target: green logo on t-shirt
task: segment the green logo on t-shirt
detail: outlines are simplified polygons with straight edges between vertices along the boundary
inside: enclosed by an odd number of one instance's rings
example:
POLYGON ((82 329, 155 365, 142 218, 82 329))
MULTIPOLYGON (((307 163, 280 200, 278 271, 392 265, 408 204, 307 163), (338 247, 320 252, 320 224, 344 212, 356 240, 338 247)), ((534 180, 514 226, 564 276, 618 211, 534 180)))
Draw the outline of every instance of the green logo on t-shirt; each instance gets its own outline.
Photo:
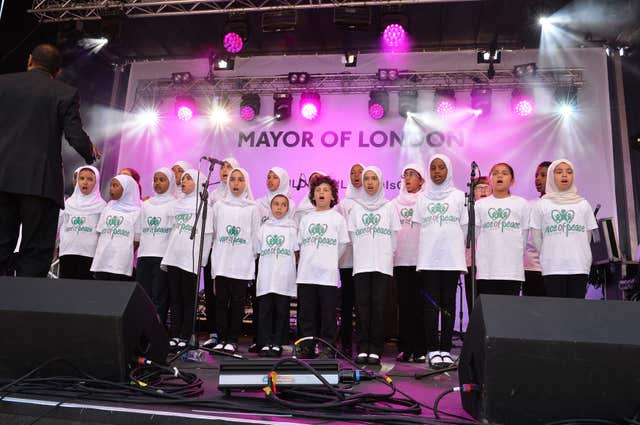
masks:
POLYGON ((575 218, 575 214, 574 210, 568 210, 563 209, 559 210, 552 210, 551 215, 552 220, 557 223, 563 223, 561 222, 572 223, 574 216, 575 218))
POLYGON ((189 213, 182 213, 175 216, 176 225, 175 223, 175 229, 178 230, 178 233, 181 234, 185 232, 191 233, 193 226, 188 224, 192 218, 193 214, 189 213))
POLYGON ((121 236, 125 237, 129 236, 130 232, 126 230, 118 228, 124 221, 124 216, 114 216, 110 215, 106 217, 107 232, 111 234, 112 240, 116 236, 121 236))
POLYGON ((367 234, 371 234, 374 239, 376 234, 390 235, 391 233, 390 229, 377 226, 381 219, 381 215, 372 213, 366 213, 362 215, 361 220, 365 227, 363 228, 357 228, 355 231, 355 236, 361 236, 367 234))
POLYGON ((520 221, 507 221, 511 214, 510 208, 489 208, 487 213, 490 219, 491 220, 485 223, 481 226, 485 229, 492 230, 499 229, 502 233, 506 229, 520 229, 520 221))
POLYGON ((226 230, 227 236, 221 236, 218 240, 222 243, 230 243, 231 245, 240 244, 247 244, 247 241, 239 236, 242 230, 240 226, 231 225, 227 225, 226 230))
POLYGON ((412 220, 414 211, 413 208, 402 208, 400 211, 401 220, 400 220, 402 225, 409 224, 412 228, 413 226, 413 222, 412 220))
POLYGON ((554 224, 546 226, 543 233, 548 235, 559 234, 564 234, 567 238, 571 232, 578 233, 587 231, 585 225, 572 224, 572 222, 575 217, 575 210, 563 209, 557 210, 555 209, 551 211, 550 216, 554 224))
POLYGON ((443 203, 437 202, 439 203, 432 203, 428 204, 427 208, 429 212, 433 215, 441 214, 445 214, 448 211, 449 205, 448 203, 443 203))
POLYGON ((328 229, 328 225, 319 223, 313 223, 309 225, 307 229, 310 236, 302 239, 302 245, 314 244, 318 249, 321 245, 336 246, 338 241, 334 238, 328 238, 324 236, 328 229))
POLYGON ((162 221, 160 217, 152 216, 147 217, 147 222, 148 226, 142 229, 142 233, 146 234, 151 233, 154 238, 157 233, 166 234, 170 233, 170 228, 166 227, 160 227, 160 224, 162 221))
POLYGON ((266 238, 267 245, 270 247, 279 247, 283 245, 286 238, 282 235, 268 235, 266 238))
POLYGON ((94 232, 92 228, 87 226, 83 226, 86 221, 86 218, 81 216, 73 216, 70 220, 71 225, 73 226, 65 228, 65 232, 73 232, 78 233, 82 232, 85 233, 89 233, 94 232))
POLYGON ((291 250, 282 247, 285 241, 285 237, 282 235, 267 235, 265 240, 268 248, 261 251, 261 256, 273 255, 275 254, 276 258, 281 255, 287 256, 291 256, 291 250))
POLYGON ((149 226, 153 227, 157 227, 161 223, 161 219, 160 217, 150 216, 147 218, 147 222, 149 226))
POLYGON ((446 222, 457 222, 459 221, 458 217, 451 215, 445 215, 449 208, 449 204, 442 202, 438 202, 434 203, 429 203, 427 206, 427 210, 431 215, 425 217, 424 224, 429 225, 434 224, 438 224, 441 226, 446 222))

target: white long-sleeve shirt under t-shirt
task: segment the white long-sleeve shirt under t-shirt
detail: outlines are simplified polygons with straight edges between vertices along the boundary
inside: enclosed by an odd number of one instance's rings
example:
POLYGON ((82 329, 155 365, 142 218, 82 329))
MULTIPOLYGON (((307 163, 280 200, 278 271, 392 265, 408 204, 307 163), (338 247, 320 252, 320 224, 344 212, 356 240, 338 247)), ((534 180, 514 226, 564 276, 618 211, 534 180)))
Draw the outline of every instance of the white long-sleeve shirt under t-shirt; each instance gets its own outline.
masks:
POLYGON ((591 206, 588 201, 582 200, 574 204, 559 204, 547 199, 539 199, 532 210, 530 220, 530 228, 541 231, 542 241, 540 252, 540 262, 543 275, 589 274, 592 261, 592 255, 590 245, 590 231, 598 228, 591 206))
POLYGON ((300 222, 298 233, 298 241, 300 248, 300 258, 298 267, 297 284, 313 284, 329 286, 337 286, 339 278, 338 262, 346 246, 350 241, 347 229, 347 224, 343 216, 333 209, 322 211, 312 211, 304 215, 300 222))
MULTIPOLYGON (((353 268, 353 247, 351 243, 346 246, 342 255, 339 260, 339 268, 353 268)), ((348 198, 344 199, 335 207, 336 211, 343 215, 348 224, 349 213, 353 206, 357 204, 354 199, 348 198)))
POLYGON ((432 200, 424 196, 419 196, 413 216, 413 222, 420 224, 420 238, 417 265, 417 270, 466 271, 465 252, 465 235, 463 229, 468 223, 468 212, 465 206, 465 196, 463 192, 456 189, 443 199, 439 200, 432 200))
POLYGON ((200 218, 196 230, 194 240, 190 239, 192 230, 196 219, 196 213, 195 209, 191 212, 187 212, 183 210, 178 211, 170 207, 168 211, 169 218, 169 222, 173 224, 165 249, 161 264, 163 268, 170 266, 175 267, 190 273, 197 274, 197 268, 199 256, 200 245, 200 241, 203 240, 203 252, 202 266, 206 266, 209 260, 207 256, 211 247, 213 234, 213 220, 209 214, 205 222, 205 234, 203 239, 201 235, 201 227, 202 223, 200 218))
POLYGON ((505 198, 496 198, 492 195, 476 201, 475 210, 475 221, 477 232, 477 279, 494 280, 524 281, 524 268, 522 260, 528 231, 529 219, 529 204, 524 198, 517 196, 509 196, 505 198))
POLYGON ((138 235, 134 232, 139 226, 138 222, 140 215, 140 210, 129 212, 124 212, 112 210, 107 206, 101 215, 97 227, 100 234, 97 245, 91 268, 91 272, 103 272, 131 276, 133 271, 134 251, 134 241, 138 240, 138 235))
POLYGON ((245 206, 230 205, 224 202, 216 202, 212 209, 214 236, 213 248, 211 253, 212 267, 212 277, 221 276, 243 280, 253 280, 255 276, 255 262, 257 251, 257 244, 256 239, 260 225, 260 215, 257 204, 245 206))
POLYGON ((297 238, 297 228, 280 226, 272 224, 267 221, 260 228, 257 235, 259 254, 259 262, 256 286, 256 295, 260 296, 272 293, 287 296, 296 296, 296 263, 295 252, 299 250, 297 238))
POLYGON ((94 257, 96 250, 99 236, 97 229, 101 213, 84 214, 77 211, 73 214, 69 214, 66 210, 61 210, 59 216, 59 256, 70 255, 75 255, 87 257, 94 257))
MULTIPOLYGON (((532 271, 541 272, 540 255, 534 244, 533 239, 533 235, 530 231, 528 237, 523 260, 524 266, 524 271, 532 271)), ((529 200, 529 209, 530 213, 532 212, 538 200, 539 199, 529 200)))
POLYGON ((138 221, 140 228, 136 230, 140 235, 140 243, 137 255, 138 258, 145 257, 162 257, 165 255, 174 223, 174 217, 171 213, 173 207, 174 201, 156 205, 152 204, 148 201, 144 201, 142 205, 140 221, 138 221))
POLYGON ((399 219, 393 204, 388 202, 376 210, 368 210, 356 203, 350 210, 348 221, 348 229, 351 236, 353 251, 353 274, 369 272, 379 272, 393 277, 393 262, 397 233, 401 227, 399 219))
POLYGON ((416 208, 416 204, 410 205, 402 205, 395 199, 390 202, 393 206, 399 219, 401 227, 397 233, 397 244, 394 256, 394 266, 416 266, 417 262, 419 248, 420 230, 421 226, 417 223, 413 222, 413 216, 416 208))

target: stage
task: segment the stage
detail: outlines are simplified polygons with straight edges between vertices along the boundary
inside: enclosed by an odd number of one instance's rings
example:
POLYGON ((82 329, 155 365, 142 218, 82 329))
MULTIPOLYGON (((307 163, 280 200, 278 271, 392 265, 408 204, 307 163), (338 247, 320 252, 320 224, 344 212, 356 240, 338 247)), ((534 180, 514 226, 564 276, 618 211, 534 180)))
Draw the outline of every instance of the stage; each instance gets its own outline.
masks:
MULTIPOLYGON (((290 415, 277 415, 272 413, 250 414, 206 407, 204 401, 226 399, 248 404, 247 398, 259 399, 264 398, 264 392, 234 392, 229 399, 218 389, 218 357, 207 354, 205 363, 186 362, 178 359, 174 364, 178 369, 194 373, 202 379, 204 392, 197 400, 203 402, 202 407, 187 407, 164 404, 107 403, 80 399, 62 399, 53 395, 36 397, 23 394, 10 394, 5 396, 0 404, 0 423, 13 425, 37 423, 62 425, 81 424, 114 424, 121 425, 154 424, 209 424, 213 423, 228 424, 240 423, 249 424, 305 424, 340 423, 321 419, 298 418, 290 415), (62 400, 63 404, 56 407, 62 400)), ((458 372, 447 372, 416 380, 414 376, 432 371, 427 364, 401 363, 395 361, 395 344, 389 342, 386 346, 381 366, 372 370, 389 376, 397 388, 423 404, 421 416, 413 416, 414 419, 435 420, 431 408, 437 396, 447 389, 458 386, 458 372)), ((462 409, 459 393, 453 393, 443 398, 438 407, 443 418, 450 419, 444 412, 465 417, 473 421, 462 409)), ((353 387, 354 391, 370 393, 386 392, 386 386, 376 382, 363 382, 353 387)), ((240 352, 248 361, 259 359, 258 355, 247 352, 249 340, 242 341, 240 352)), ((455 340, 454 356, 459 354, 461 342, 455 340)), ((290 347, 286 347, 283 358, 291 353, 290 347)), ((341 361, 341 368, 352 368, 345 362, 341 361)))

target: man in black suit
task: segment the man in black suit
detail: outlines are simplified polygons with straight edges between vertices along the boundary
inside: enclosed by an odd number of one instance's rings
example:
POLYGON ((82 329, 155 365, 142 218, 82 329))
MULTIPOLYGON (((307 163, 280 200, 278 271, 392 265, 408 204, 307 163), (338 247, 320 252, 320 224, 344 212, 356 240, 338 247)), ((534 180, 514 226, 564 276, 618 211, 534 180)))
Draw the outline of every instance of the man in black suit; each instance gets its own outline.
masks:
POLYGON ((38 45, 32 52, 29 58, 27 72, 0 75, 0 275, 8 275, 10 259, 18 239, 20 225, 22 225, 22 238, 15 264, 16 276, 46 277, 53 257, 59 212, 64 207, 63 176, 61 152, 63 131, 68 143, 90 164, 101 155, 83 130, 79 112, 78 90, 55 79, 61 64, 61 55, 55 47, 50 45, 38 45))

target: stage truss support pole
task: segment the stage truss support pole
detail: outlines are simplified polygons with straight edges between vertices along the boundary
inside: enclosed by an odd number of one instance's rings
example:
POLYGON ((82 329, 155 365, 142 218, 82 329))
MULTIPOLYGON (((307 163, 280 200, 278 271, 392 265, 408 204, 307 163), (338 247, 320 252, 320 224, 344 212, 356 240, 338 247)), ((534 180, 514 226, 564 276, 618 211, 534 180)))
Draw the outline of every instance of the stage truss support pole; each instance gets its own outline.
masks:
MULTIPOLYGON (((102 160, 100 168, 100 172, 102 176, 113 176, 117 174, 117 168, 119 160, 119 156, 121 136, 120 130, 116 135, 109 139, 105 140, 102 146, 99 146, 102 152, 102 160)), ((120 64, 114 64, 112 90, 109 105, 112 111, 116 111, 122 109, 122 114, 126 113, 119 105, 119 99, 122 80, 125 74, 124 70, 125 66, 120 64)), ((106 185, 104 191, 103 196, 108 194, 109 185, 106 185)), ((119 119, 120 123, 112 123, 112 125, 122 125, 123 119, 119 119)))

